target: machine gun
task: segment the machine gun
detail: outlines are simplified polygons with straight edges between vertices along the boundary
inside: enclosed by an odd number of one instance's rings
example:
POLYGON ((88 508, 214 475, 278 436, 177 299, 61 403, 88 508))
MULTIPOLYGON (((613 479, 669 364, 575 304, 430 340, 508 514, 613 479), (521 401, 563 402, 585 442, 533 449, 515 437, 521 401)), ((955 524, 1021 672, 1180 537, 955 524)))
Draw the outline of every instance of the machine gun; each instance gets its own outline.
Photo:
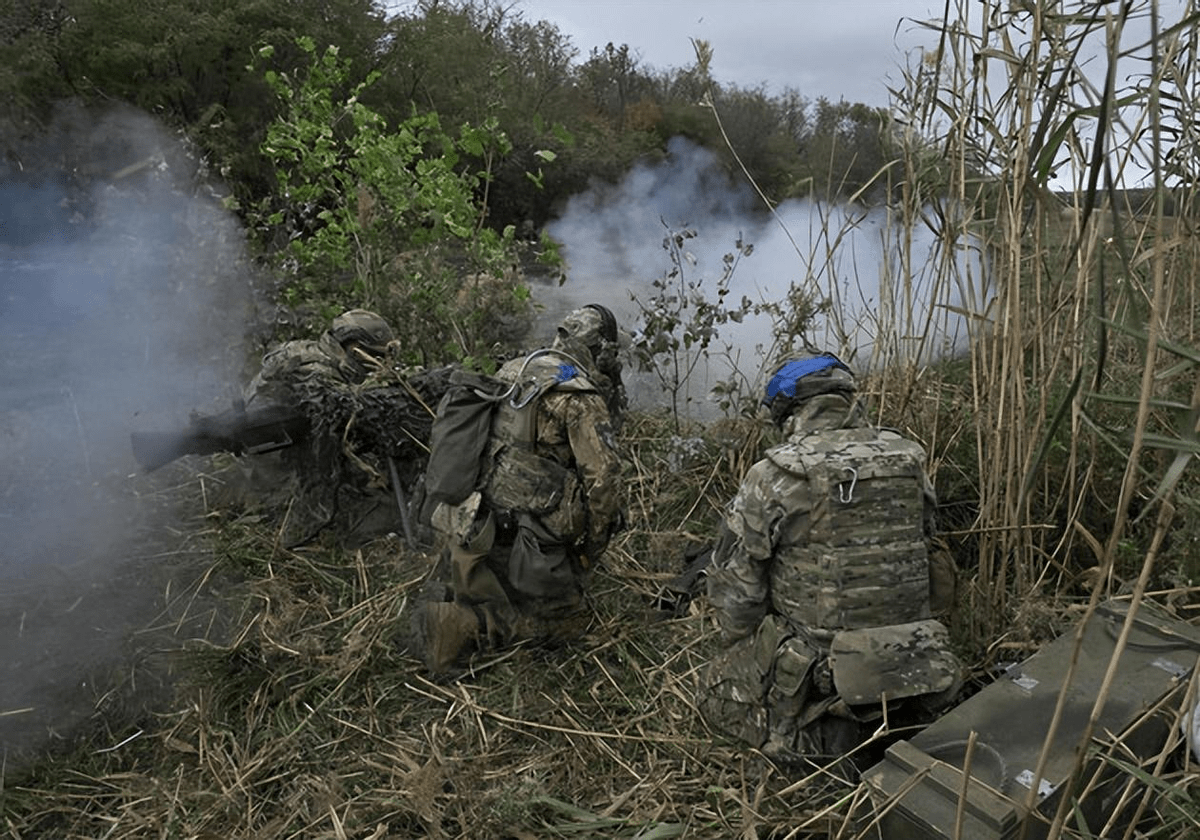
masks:
POLYGON ((180 431, 155 431, 131 432, 131 441, 134 458, 147 473, 189 454, 205 455, 226 452, 240 455, 264 453, 292 446, 306 438, 311 430, 308 416, 296 407, 277 404, 269 404, 247 410, 239 400, 232 408, 219 414, 203 415, 193 412, 188 428, 180 431))

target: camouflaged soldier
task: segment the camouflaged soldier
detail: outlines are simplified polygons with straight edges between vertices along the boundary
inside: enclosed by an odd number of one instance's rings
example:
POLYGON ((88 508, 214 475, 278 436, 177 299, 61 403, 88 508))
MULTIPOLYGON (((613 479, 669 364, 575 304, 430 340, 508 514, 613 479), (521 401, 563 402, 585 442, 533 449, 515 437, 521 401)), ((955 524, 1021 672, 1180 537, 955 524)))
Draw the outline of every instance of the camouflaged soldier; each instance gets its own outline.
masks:
POLYGON ((574 635, 588 619, 583 595, 590 572, 623 522, 621 471, 614 430, 623 401, 615 319, 607 308, 594 304, 572 311, 561 323, 551 347, 507 362, 496 376, 510 387, 494 412, 478 489, 459 505, 440 504, 433 513, 433 523, 446 542, 453 600, 423 604, 414 617, 417 642, 431 672, 443 672, 477 641, 494 647, 522 639, 574 635))
POLYGON ((303 339, 286 342, 268 352, 264 357, 261 369, 247 387, 244 397, 247 406, 266 401, 292 404, 298 395, 296 390, 306 382, 319 380, 323 384, 355 385, 364 381, 377 361, 385 356, 389 345, 394 339, 393 331, 385 319, 370 310, 354 309, 345 312, 333 319, 329 329, 317 339, 303 339))
MULTIPOLYGON (((305 543, 333 522, 340 507, 345 520, 362 523, 356 530, 364 537, 375 531, 390 529, 391 492, 348 492, 339 476, 343 449, 342 440, 314 436, 302 445, 258 455, 246 470, 244 486, 230 488, 231 495, 289 506, 281 539, 288 547, 305 543), (374 525, 374 511, 381 512, 383 524, 374 525)), ((299 406, 328 389, 350 388, 362 384, 384 359, 395 336, 387 320, 374 312, 355 308, 336 316, 320 338, 286 341, 265 354, 260 370, 244 390, 244 405, 248 409, 271 403, 292 407, 299 406)))
POLYGON ((844 756, 876 729, 886 703, 890 725, 926 720, 950 703, 962 684, 961 666, 950 650, 946 628, 932 617, 950 607, 955 572, 947 554, 931 551, 936 500, 924 468, 924 449, 894 432, 870 426, 857 399, 851 370, 831 353, 793 358, 778 368, 768 385, 764 403, 787 438, 751 468, 727 511, 707 577, 708 594, 730 648, 709 666, 702 680, 700 706, 710 724, 779 758, 844 756))

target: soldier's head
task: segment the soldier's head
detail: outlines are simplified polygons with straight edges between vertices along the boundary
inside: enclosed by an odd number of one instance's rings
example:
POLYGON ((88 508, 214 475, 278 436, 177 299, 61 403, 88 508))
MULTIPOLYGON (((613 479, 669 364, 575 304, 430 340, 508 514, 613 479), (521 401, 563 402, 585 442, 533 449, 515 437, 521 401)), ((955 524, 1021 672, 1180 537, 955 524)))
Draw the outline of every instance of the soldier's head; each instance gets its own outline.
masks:
POLYGON ((625 409, 625 393, 622 377, 622 366, 619 355, 620 335, 616 318, 611 310, 599 303, 590 303, 567 314, 557 327, 554 347, 569 352, 581 348, 587 351, 595 368, 592 372, 600 380, 596 383, 604 392, 614 419, 625 409))
POLYGON ((395 339, 392 329, 385 319, 373 312, 361 309, 355 309, 344 312, 332 320, 330 334, 348 353, 354 346, 374 356, 382 356, 386 354, 388 345, 395 339))
POLYGON ((564 343, 569 341, 574 342, 586 348, 594 354, 603 349, 606 343, 616 346, 618 339, 618 334, 616 318, 608 308, 595 302, 574 310, 566 315, 557 328, 556 339, 564 343))
POLYGON ((775 371, 768 382, 763 402, 769 411, 776 426, 782 428, 786 420, 815 398, 824 395, 839 395, 848 402, 853 400, 857 387, 854 375, 850 368, 831 352, 794 354, 787 357, 775 366, 775 371))

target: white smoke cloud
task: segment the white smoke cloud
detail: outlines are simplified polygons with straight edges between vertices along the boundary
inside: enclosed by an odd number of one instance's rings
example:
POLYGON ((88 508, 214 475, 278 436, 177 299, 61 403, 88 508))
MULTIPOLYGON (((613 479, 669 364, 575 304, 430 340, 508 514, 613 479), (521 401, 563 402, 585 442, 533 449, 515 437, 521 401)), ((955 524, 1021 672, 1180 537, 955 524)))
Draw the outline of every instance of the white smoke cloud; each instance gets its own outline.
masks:
POLYGON ((6 751, 50 730, 59 730, 86 693, 84 673, 115 654, 128 630, 144 625, 163 605, 152 575, 138 574, 150 547, 128 434, 140 425, 183 426, 190 409, 213 410, 240 378, 243 341, 253 304, 243 237, 236 221, 196 179, 197 165, 178 140, 145 114, 122 108, 97 115, 80 108, 66 108, 42 136, 23 142, 6 137, 10 161, 0 172, 0 549, 0 747, 6 751))
MULTIPOLYGON (((795 285, 813 299, 831 301, 831 315, 817 320, 808 338, 819 346, 840 352, 859 368, 910 359, 926 360, 965 349, 967 333, 962 310, 977 311, 983 306, 983 275, 978 254, 965 250, 945 259, 939 241, 923 223, 906 230, 891 220, 886 210, 802 200, 785 202, 769 214, 749 186, 731 182, 713 154, 681 138, 674 139, 664 162, 636 167, 617 185, 595 185, 588 193, 573 197, 546 230, 560 244, 569 268, 564 286, 538 293, 546 308, 543 331, 567 310, 592 301, 611 307, 626 328, 637 329, 641 311, 633 297, 646 301, 656 294, 653 284, 674 268, 662 241, 669 231, 692 229, 697 235, 686 242, 685 276, 714 301, 725 260, 739 241, 753 245, 753 252, 738 261, 730 285, 730 299, 781 302, 795 285)), ((761 317, 723 326, 711 350, 732 358, 746 381, 755 382, 773 341, 770 321, 761 317)), ((727 362, 719 360, 696 375, 691 400, 702 403, 710 387, 730 374, 727 362)), ((643 401, 662 400, 645 381, 637 391, 643 401)))

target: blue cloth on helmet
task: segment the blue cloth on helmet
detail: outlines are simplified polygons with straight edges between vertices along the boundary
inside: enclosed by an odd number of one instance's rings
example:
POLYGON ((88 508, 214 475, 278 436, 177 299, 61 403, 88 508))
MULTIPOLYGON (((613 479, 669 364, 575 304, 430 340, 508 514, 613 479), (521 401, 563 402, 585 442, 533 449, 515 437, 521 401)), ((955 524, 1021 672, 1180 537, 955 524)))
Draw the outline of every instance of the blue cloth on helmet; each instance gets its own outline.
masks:
POLYGON ((578 375, 578 370, 574 365, 568 364, 559 364, 558 373, 556 377, 556 382, 562 383, 574 378, 578 375))
POLYGON ((791 361, 783 366, 772 378, 767 386, 765 402, 769 402, 781 393, 786 397, 794 397, 798 380, 811 374, 833 367, 837 367, 852 373, 848 367, 832 354, 824 354, 810 358, 791 361))

